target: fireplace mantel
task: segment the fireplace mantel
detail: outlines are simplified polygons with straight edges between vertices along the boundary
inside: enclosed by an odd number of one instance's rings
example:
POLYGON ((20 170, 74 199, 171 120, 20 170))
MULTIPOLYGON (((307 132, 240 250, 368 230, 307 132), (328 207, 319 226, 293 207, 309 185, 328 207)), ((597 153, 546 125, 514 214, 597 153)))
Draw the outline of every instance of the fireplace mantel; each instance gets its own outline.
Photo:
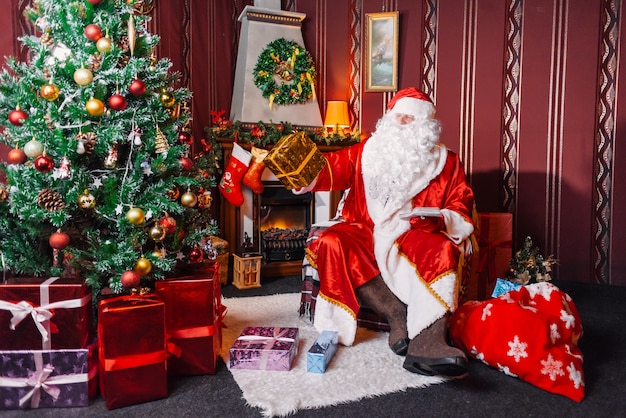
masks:
MULTIPOLYGON (((250 216, 250 212, 253 208, 253 195, 251 191, 244 187, 244 204, 240 207, 233 206, 218 192, 213 202, 217 205, 216 213, 218 217, 218 223, 220 230, 220 236, 228 242, 232 253, 242 246, 245 232, 250 236, 254 236, 252 229, 245 226, 245 218, 250 216)), ((263 277, 279 277, 300 274, 302 260, 286 262, 273 262, 262 266, 261 273, 263 277)), ((334 216, 341 197, 341 191, 325 192, 325 199, 321 199, 320 193, 315 194, 314 200, 327 200, 323 203, 327 210, 315 210, 314 222, 324 221, 334 216)), ((223 156, 221 167, 227 167, 233 148, 233 138, 218 138, 217 142, 222 146, 223 156)), ((317 145, 321 152, 339 150, 347 145, 317 145)), ((272 173, 267 168, 263 175, 263 179, 276 180, 272 173)), ((250 145, 242 144, 242 147, 249 149, 250 145)), ((255 243, 258 249, 259 243, 255 243)))

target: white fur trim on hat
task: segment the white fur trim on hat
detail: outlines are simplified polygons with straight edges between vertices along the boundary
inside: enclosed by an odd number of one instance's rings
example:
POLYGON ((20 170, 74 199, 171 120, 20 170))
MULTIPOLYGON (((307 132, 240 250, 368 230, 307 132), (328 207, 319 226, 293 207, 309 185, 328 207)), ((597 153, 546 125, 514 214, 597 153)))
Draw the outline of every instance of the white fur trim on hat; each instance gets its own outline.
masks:
POLYGON ((405 97, 400 99, 399 99, 393 107, 390 112, 394 114, 406 114, 411 115, 417 118, 424 117, 429 117, 433 115, 434 109, 434 105, 427 101, 409 97, 405 97))

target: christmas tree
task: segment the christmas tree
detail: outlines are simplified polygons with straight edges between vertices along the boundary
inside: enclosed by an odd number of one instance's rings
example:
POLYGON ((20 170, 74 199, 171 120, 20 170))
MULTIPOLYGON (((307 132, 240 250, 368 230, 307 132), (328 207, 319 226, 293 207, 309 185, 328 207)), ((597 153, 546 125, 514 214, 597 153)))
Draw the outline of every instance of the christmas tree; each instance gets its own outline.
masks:
POLYGON ((210 217, 211 191, 216 185, 214 175, 215 159, 202 153, 193 157, 189 154, 193 139, 190 132, 189 90, 176 86, 181 76, 171 70, 171 61, 154 56, 159 37, 147 31, 148 16, 139 13, 140 0, 35 0, 24 14, 35 26, 36 34, 19 38, 28 52, 27 63, 9 57, 0 75, 0 123, 4 128, 0 141, 11 147, 7 161, 0 165, 7 183, 0 183, 0 269, 15 276, 47 276, 80 275, 96 291, 106 286, 116 293, 174 275, 182 264, 202 262, 207 237, 217 233, 217 223, 210 217))

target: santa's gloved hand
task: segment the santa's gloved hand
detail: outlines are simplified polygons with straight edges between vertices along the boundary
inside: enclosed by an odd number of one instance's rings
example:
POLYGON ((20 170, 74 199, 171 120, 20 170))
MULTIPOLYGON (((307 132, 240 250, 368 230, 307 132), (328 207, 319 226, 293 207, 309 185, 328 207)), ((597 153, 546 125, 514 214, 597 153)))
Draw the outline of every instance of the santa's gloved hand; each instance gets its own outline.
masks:
POLYGON ((440 216, 418 216, 410 218, 409 222, 410 222, 411 229, 419 229, 425 232, 431 233, 438 232, 445 229, 445 224, 443 216, 439 215, 440 216))

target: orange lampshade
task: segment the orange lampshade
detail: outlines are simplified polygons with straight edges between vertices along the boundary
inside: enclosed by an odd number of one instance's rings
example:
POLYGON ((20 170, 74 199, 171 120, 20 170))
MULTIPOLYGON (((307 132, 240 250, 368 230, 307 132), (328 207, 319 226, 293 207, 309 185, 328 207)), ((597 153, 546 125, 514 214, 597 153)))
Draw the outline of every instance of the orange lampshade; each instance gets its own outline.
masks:
POLYGON ((327 104, 326 114, 324 124, 325 127, 329 127, 333 128, 337 126, 337 125, 341 128, 346 128, 350 127, 350 123, 348 111, 348 103, 345 101, 328 101, 327 104))

